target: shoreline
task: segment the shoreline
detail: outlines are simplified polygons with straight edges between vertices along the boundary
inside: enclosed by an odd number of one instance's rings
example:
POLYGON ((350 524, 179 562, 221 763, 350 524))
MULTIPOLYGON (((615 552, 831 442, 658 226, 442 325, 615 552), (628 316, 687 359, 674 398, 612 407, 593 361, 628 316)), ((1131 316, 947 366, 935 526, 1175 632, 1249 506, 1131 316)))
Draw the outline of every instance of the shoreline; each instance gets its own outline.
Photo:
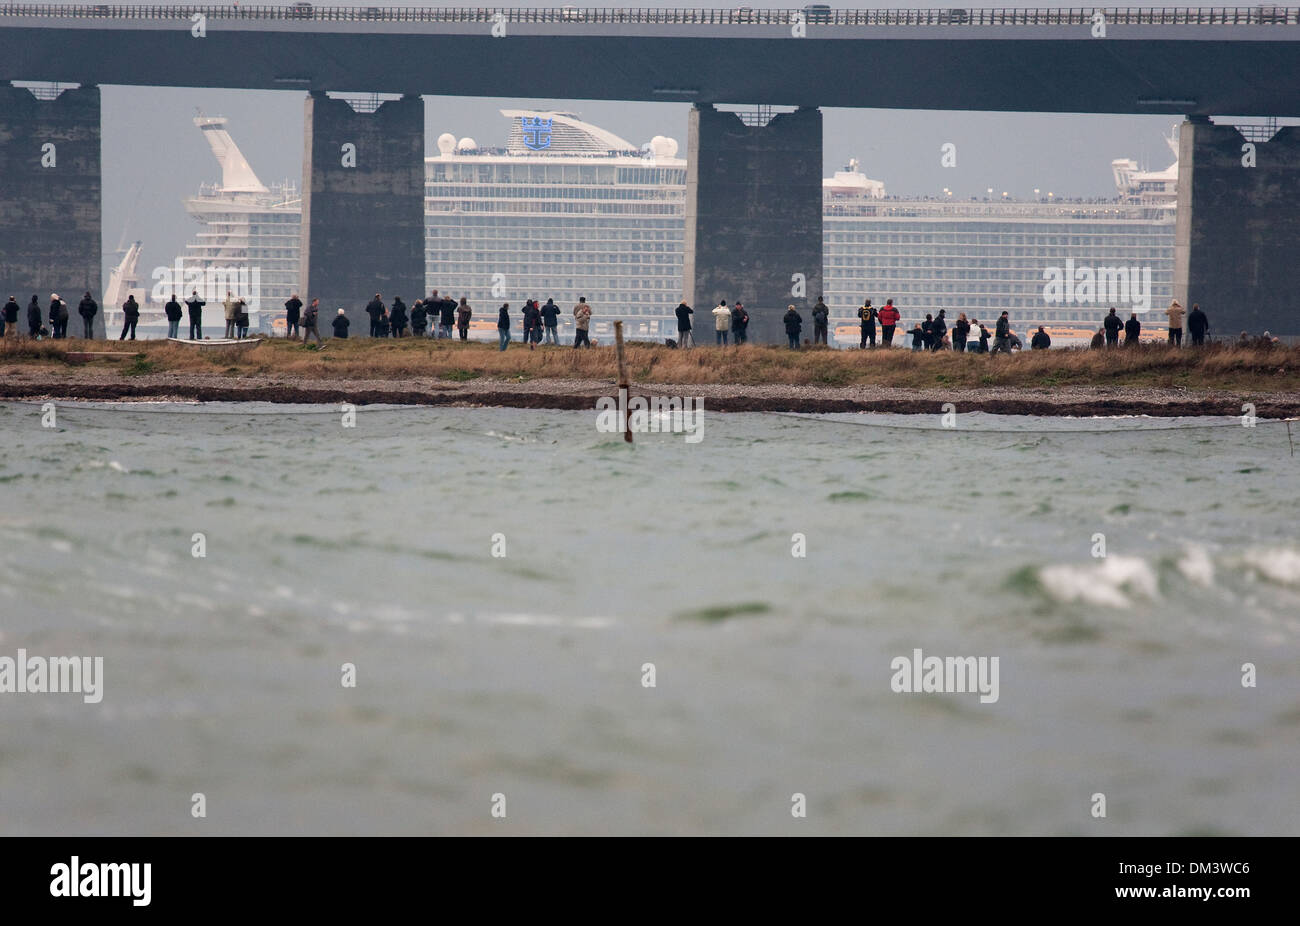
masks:
MULTIPOLYGON (((1300 395, 1292 392, 1262 392, 1177 388, 1064 386, 1048 388, 1007 387, 987 388, 954 387, 926 388, 768 384, 759 386, 688 383, 633 383, 630 395, 700 397, 709 411, 824 413, 864 412, 928 415, 942 414, 944 403, 952 403, 960 412, 1067 417, 1142 415, 1161 417, 1241 416, 1244 403, 1253 403, 1258 419, 1300 417, 1300 395)), ((583 379, 541 379, 522 382, 483 378, 461 384, 415 377, 403 382, 400 388, 391 380, 320 379, 289 376, 228 377, 207 373, 172 373, 135 376, 129 381, 97 375, 48 376, 33 372, 0 381, 0 400, 35 401, 261 402, 277 404, 328 404, 484 407, 593 411, 596 398, 617 395, 617 387, 610 381, 583 379)))

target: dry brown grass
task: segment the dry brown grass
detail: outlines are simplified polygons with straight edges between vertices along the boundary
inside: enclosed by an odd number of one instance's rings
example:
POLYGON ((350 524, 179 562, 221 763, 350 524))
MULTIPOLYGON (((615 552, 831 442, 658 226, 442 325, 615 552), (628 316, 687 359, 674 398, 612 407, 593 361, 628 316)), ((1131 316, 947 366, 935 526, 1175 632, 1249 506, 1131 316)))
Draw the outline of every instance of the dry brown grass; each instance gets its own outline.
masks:
MULTIPOLYGON (((1073 385, 1211 388, 1277 392, 1300 391, 1300 348, 1248 349, 1215 346, 1200 350, 1172 350, 1159 344, 1105 351, 1076 349, 1024 352, 1010 356, 917 353, 902 349, 874 351, 807 349, 796 352, 773 346, 703 347, 681 352, 661 345, 634 343, 627 346, 628 370, 634 382, 705 384, 881 385, 907 387, 1045 387, 1073 385)), ((67 352, 87 350, 134 350, 143 356, 136 364, 94 363, 96 367, 159 373, 205 372, 240 377, 399 380, 416 376, 450 380, 559 378, 613 381, 616 377, 615 355, 608 346, 579 351, 568 347, 528 349, 516 343, 503 353, 493 344, 455 341, 350 339, 327 341, 322 350, 277 338, 248 351, 199 350, 162 341, 137 342, 33 341, 5 339, 0 345, 0 369, 68 370, 67 352)))

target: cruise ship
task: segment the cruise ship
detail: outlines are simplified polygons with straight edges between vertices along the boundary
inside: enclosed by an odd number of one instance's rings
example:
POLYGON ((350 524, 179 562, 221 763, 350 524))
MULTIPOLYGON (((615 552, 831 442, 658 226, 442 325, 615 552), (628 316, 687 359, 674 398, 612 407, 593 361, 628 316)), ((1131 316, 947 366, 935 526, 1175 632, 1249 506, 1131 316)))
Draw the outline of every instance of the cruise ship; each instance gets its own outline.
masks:
MULTIPOLYGON (((193 120, 205 138, 221 171, 221 182, 201 184, 197 195, 184 199, 184 207, 200 226, 200 232, 171 265, 153 270, 149 307, 157 312, 174 292, 183 300, 196 288, 208 304, 204 311, 204 331, 218 337, 224 323, 220 305, 229 291, 248 303, 251 330, 268 330, 299 283, 301 220, 301 197, 295 184, 288 180, 269 186, 263 184, 230 135, 226 118, 199 116, 193 120)), ((182 324, 182 335, 187 331, 187 322, 182 324)), ((155 325, 148 326, 151 336, 155 325)))
MULTIPOLYGON (((425 164, 426 286, 467 299, 476 310, 474 336, 495 338, 495 309, 504 301, 518 308, 526 298, 553 298, 566 309, 582 295, 596 308, 593 338, 609 336, 613 319, 623 319, 629 337, 655 339, 676 336, 673 309, 682 296, 686 171, 675 140, 657 135, 641 146, 581 120, 572 112, 505 109, 505 145, 493 148, 444 132, 425 164)), ((986 197, 893 197, 853 161, 824 181, 824 288, 837 344, 857 344, 856 309, 866 297, 878 305, 893 297, 906 327, 945 308, 950 325, 960 312, 990 324, 1005 308, 1019 333, 1043 324, 1059 344, 1088 339, 1111 304, 1123 314, 1138 312, 1150 336, 1158 335, 1172 291, 1177 162, 1160 171, 1147 171, 1128 158, 1112 162, 1116 196, 1086 200, 1038 191, 1028 200, 989 191, 986 197)), ((196 118, 222 170, 222 184, 204 187, 184 205, 204 227, 155 294, 178 277, 204 278, 222 299, 231 270, 260 274, 253 328, 274 329, 281 304, 297 286, 301 201, 292 183, 267 189, 248 165, 219 118, 196 118)))

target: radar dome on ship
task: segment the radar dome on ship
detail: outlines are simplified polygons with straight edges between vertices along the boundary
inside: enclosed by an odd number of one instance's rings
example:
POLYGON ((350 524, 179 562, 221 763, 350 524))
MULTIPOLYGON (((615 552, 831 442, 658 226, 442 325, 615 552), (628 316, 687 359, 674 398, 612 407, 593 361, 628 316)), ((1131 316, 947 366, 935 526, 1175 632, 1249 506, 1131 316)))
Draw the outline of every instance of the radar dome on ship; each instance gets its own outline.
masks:
POLYGON ((676 155, 678 148, 678 144, 676 140, 662 135, 657 135, 651 139, 649 146, 651 151, 655 157, 671 158, 676 155))
POLYGON ((457 144, 455 148, 459 151, 473 151, 478 149, 478 146, 475 140, 469 137, 462 138, 457 144))
POLYGON ((442 133, 437 140, 437 147, 442 155, 450 155, 454 152, 456 145, 456 140, 454 135, 450 133, 442 133))

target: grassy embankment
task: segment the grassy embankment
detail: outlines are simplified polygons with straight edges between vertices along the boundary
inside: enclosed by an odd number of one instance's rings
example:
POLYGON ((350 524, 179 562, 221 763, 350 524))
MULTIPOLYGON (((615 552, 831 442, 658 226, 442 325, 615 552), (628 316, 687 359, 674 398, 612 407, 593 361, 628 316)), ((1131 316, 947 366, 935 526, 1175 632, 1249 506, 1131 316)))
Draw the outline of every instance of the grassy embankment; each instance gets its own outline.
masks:
MULTIPOLYGON (((1248 349, 1229 347, 1177 351, 1158 344, 1106 351, 1076 349, 1024 352, 1014 355, 923 354, 905 350, 873 351, 810 349, 794 352, 778 347, 754 346, 679 350, 639 342, 627 346, 628 368, 634 383, 845 386, 870 385, 923 388, 1126 386, 1300 393, 1300 348, 1248 349)), ((7 374, 40 372, 56 380, 86 367, 68 361, 66 354, 79 351, 126 351, 137 356, 117 362, 93 361, 88 366, 128 378, 148 373, 204 373, 235 378, 315 380, 401 380, 417 377, 455 382, 488 379, 516 381, 559 378, 613 381, 617 377, 614 351, 608 347, 577 351, 569 347, 528 349, 515 343, 504 353, 485 343, 407 339, 397 340, 329 340, 322 349, 276 338, 249 350, 197 349, 159 341, 116 342, 3 340, 0 344, 0 369, 7 374)))

